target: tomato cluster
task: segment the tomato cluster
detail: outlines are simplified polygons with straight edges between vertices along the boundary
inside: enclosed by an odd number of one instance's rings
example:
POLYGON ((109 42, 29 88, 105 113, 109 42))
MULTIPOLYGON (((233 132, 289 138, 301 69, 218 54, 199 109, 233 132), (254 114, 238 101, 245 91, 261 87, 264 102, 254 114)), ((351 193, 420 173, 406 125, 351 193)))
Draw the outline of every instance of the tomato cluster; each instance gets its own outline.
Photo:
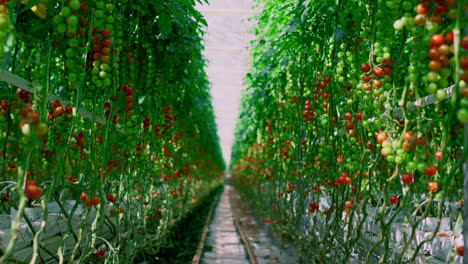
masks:
POLYGON ((5 48, 7 43, 7 36, 10 29, 11 28, 7 11, 7 7, 6 4, 11 1, 9 0, 4 0, 0 1, 0 45, 4 48, 0 49, 0 63, 4 64, 3 63, 3 60, 5 52, 5 48))

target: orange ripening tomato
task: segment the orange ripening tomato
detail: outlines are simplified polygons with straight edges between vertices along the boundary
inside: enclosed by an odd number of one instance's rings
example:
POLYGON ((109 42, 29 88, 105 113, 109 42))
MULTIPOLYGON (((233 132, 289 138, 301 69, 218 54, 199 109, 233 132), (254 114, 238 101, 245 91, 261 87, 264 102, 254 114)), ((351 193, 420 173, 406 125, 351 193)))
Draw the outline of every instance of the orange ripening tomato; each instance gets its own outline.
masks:
POLYGON ((427 186, 428 191, 431 192, 436 192, 438 188, 438 183, 434 182, 429 182, 427 186))
POLYGON ((25 193, 26 197, 30 200, 34 200, 38 199, 41 195, 41 191, 39 187, 34 180, 28 180, 25 185, 25 193))

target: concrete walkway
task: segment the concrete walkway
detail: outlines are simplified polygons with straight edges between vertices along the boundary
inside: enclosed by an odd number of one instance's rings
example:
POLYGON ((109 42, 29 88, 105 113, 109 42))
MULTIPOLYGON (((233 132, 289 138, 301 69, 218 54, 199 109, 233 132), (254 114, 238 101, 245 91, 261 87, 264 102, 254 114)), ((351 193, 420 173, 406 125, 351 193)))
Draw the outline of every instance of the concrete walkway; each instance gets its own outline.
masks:
POLYGON ((229 194, 232 188, 230 185, 226 185, 218 206, 209 227, 209 234, 206 240, 204 251, 201 261, 201 263, 208 264, 245 264, 250 263, 246 252, 239 236, 236 230, 233 218, 231 206, 229 199, 229 194))
POLYGON ((253 253, 256 257, 258 264, 264 264, 299 263, 298 261, 290 256, 291 252, 283 246, 277 245, 268 230, 270 228, 262 222, 257 221, 252 213, 247 206, 246 201, 242 199, 236 191, 232 190, 230 199, 233 212, 239 219, 239 227, 245 235, 252 249, 253 253))

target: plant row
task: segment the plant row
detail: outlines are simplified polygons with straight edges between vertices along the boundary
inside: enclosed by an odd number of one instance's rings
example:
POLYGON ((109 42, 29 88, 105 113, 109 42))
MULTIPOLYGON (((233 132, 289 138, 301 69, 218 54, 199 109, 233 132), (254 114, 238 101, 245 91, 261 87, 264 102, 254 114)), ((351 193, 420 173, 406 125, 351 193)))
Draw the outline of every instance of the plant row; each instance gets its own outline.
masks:
POLYGON ((170 245, 170 230, 221 182, 224 166, 219 145, 206 75, 204 71, 205 61, 202 56, 202 27, 205 22, 191 0, 155 1, 74 0, 22 1, 0 1, 1 78, 8 82, 0 82, 0 214, 11 217, 11 223, 2 233, 0 262, 10 261, 57 262, 61 259, 86 263, 105 262, 132 263, 137 254, 155 254, 160 247, 170 245), (67 227, 59 233, 64 237, 52 251, 43 240, 51 229, 51 221, 59 217, 67 227), (29 235, 31 259, 18 260, 16 254, 25 238, 17 235, 26 231, 29 235), (17 88, 4 76, 11 73, 14 78, 28 80, 28 87, 17 88), (30 219, 26 212, 41 207, 40 219, 30 219), (61 208, 58 212, 49 210, 48 206, 61 208), (110 236, 103 237, 103 230, 109 230, 110 236))
POLYGON ((444 238, 449 249, 437 259, 444 261, 461 261, 463 246, 460 238, 463 219, 463 164, 465 160, 464 125, 467 121, 468 92, 468 46, 466 2, 461 0, 385 0, 269 1, 257 0, 260 13, 256 16, 255 39, 252 43, 251 67, 246 79, 248 87, 243 96, 233 152, 231 169, 235 185, 282 238, 295 244, 306 263, 412 263, 425 260, 424 254, 431 255, 437 241, 444 238))

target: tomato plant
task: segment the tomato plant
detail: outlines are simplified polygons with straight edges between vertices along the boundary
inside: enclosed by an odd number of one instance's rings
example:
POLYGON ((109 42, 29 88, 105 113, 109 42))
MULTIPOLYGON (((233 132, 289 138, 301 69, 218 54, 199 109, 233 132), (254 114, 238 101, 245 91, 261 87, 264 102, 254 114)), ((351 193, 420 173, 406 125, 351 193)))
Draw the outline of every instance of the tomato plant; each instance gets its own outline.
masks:
POLYGON ((8 215, 12 212, 12 239, 0 241, 2 254, 0 262, 59 262, 58 254, 67 262, 93 263, 100 261, 132 264, 136 255, 156 251, 162 246, 170 243, 172 228, 185 217, 213 190, 222 183, 224 164, 217 136, 207 77, 204 71, 205 61, 202 55, 202 27, 206 22, 190 0, 161 1, 139 1, 63 0, 31 1, 0 1, 0 61, 2 68, 0 87, 0 183, 1 198, 0 213, 8 215), (49 248, 40 234, 59 236, 56 248, 49 248), (38 209, 42 210, 41 219, 29 218, 28 212, 38 209), (30 255, 23 255, 19 249, 32 246, 30 255), (52 227, 56 218, 63 219, 60 228, 52 227), (25 229, 38 236, 24 237, 25 229))
MULTIPOLYGON (((440 225, 430 226, 430 234, 424 242, 414 240, 426 222, 447 221, 459 227, 462 210, 458 202, 463 196, 463 172, 460 166, 464 161, 464 123, 468 122, 467 80, 465 39, 467 20, 463 12, 467 7, 465 1, 392 1, 361 0, 353 1, 258 1, 260 13, 256 16, 255 39, 251 44, 251 68, 246 77, 247 89, 242 99, 231 166, 234 184, 263 218, 279 222, 271 228, 281 237, 297 246, 300 256, 309 263, 409 263, 426 261, 422 249, 430 246, 439 231, 448 231, 440 225), (302 192, 289 192, 283 188, 290 181, 302 187, 302 192), (404 238, 395 240, 396 230, 403 230, 404 238), (282 142, 292 142, 287 147, 282 142), (286 150, 289 158, 283 158, 286 150)), ((455 258, 455 243, 452 249, 442 261, 455 258)), ((459 233, 449 239, 460 238, 459 233)))

